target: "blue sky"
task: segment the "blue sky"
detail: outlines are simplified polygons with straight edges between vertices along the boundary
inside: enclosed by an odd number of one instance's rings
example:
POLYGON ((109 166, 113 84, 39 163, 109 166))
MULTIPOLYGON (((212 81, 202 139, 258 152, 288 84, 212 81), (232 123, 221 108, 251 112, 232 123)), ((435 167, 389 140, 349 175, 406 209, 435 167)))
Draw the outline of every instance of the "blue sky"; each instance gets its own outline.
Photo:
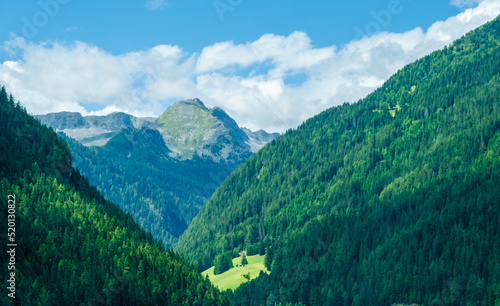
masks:
MULTIPOLYGON (((72 0, 42 0, 50 9, 55 6, 50 3, 57 3, 58 11, 34 37, 30 37, 33 41, 58 40, 72 41, 77 40, 93 44, 116 54, 148 48, 161 44, 180 45, 186 52, 198 52, 204 47, 217 42, 230 40, 239 43, 255 40, 267 33, 287 35, 295 31, 302 31, 307 33, 317 47, 346 44, 358 35, 356 28, 364 30, 367 23, 375 20, 371 13, 385 10, 391 1, 357 0, 348 1, 260 0, 225 0, 209 1, 183 0, 153 1, 158 7, 148 5, 148 1, 72 0)), ((446 1, 424 0, 399 0, 400 13, 393 15, 390 22, 381 26, 382 31, 403 32, 418 27, 426 28, 438 20, 443 20, 460 12, 459 8, 450 4, 446 1)), ((22 37, 25 17, 34 24, 33 19, 38 17, 43 25, 43 19, 36 14, 44 8, 36 1, 3 0, 0 6, 3 13, 0 30, 1 37, 6 40, 12 32, 22 37)))
POLYGON ((175 100, 199 97, 210 107, 221 106, 243 126, 279 131, 296 126, 309 117, 327 108, 347 101, 355 102, 379 86, 394 72, 416 59, 442 47, 476 27, 496 17, 500 12, 498 0, 453 0, 449 1, 411 0, 302 1, 298 0, 211 0, 207 1, 179 0, 98 1, 56 0, 24 1, 5 0, 0 3, 0 84, 4 85, 34 114, 66 110, 100 114, 123 111, 137 115, 159 116, 175 100))

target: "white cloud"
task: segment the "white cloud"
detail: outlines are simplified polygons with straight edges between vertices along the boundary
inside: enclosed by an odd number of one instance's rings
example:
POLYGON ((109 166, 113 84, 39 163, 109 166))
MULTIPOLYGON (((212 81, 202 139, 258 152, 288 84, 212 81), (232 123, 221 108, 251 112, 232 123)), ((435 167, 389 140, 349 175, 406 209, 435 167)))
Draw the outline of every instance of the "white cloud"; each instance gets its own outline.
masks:
POLYGON ((158 10, 162 9, 167 5, 167 1, 165 0, 147 0, 146 6, 150 9, 154 10, 158 10))
POLYGON ((294 32, 287 37, 270 34, 266 34, 254 42, 245 44, 235 45, 231 42, 218 43, 212 46, 204 48, 197 62, 197 72, 202 72, 218 70, 231 66, 247 67, 254 64, 269 61, 275 66, 275 72, 283 73, 290 70, 308 68, 322 61, 331 57, 335 51, 334 47, 318 49, 314 49, 308 36, 302 32, 294 32))
POLYGON ((459 8, 467 8, 472 7, 477 4, 483 1, 484 0, 451 0, 450 3, 450 4, 459 8))
POLYGON ((68 110, 89 113, 84 107, 89 102, 102 106, 102 110, 92 113, 105 114, 115 111, 123 111, 136 115, 148 116, 161 114, 169 104, 176 100, 198 97, 210 107, 219 106, 226 110, 239 124, 255 130, 262 128, 272 131, 283 131, 328 108, 346 102, 355 102, 383 84, 386 79, 405 65, 433 51, 441 48, 473 29, 497 16, 500 12, 500 4, 496 1, 484 1, 478 5, 444 21, 435 22, 428 30, 419 28, 403 33, 392 33, 384 32, 352 42, 340 49, 333 46, 325 48, 315 48, 307 35, 299 31, 286 36, 267 34, 255 41, 242 44, 223 42, 206 47, 199 53, 186 53, 179 46, 161 45, 148 49, 114 56, 98 47, 79 42, 68 45, 48 42, 39 44, 26 43, 22 38, 15 38, 3 44, 8 52, 20 55, 20 60, 0 63, 0 82, 34 114, 68 110), (300 83, 288 84, 286 80, 300 75, 300 83))

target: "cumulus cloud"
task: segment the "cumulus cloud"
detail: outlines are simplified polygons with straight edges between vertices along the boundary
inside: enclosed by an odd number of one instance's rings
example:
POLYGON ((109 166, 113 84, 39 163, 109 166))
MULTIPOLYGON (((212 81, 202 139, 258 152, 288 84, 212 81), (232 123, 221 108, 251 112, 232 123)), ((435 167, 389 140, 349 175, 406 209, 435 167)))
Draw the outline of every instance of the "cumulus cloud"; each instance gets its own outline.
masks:
POLYGON ((444 21, 435 22, 428 30, 419 28, 403 33, 393 33, 383 32, 351 42, 341 49, 336 47, 316 48, 305 32, 294 32, 287 36, 267 34, 254 41, 243 44, 224 42, 205 47, 200 53, 186 53, 179 46, 163 45, 144 50, 118 55, 111 54, 97 47, 80 42, 65 44, 50 42, 37 44, 27 43, 20 37, 4 43, 4 49, 11 53, 18 54, 19 60, 6 61, 0 64, 0 81, 34 114, 68 110, 90 113, 84 107, 89 103, 101 106, 101 110, 92 113, 101 114, 122 111, 141 116, 158 116, 175 100, 197 97, 203 100, 209 107, 220 106, 236 119, 240 126, 281 132, 330 107, 346 102, 355 102, 383 84, 386 79, 405 65, 433 51, 441 48, 473 29, 497 16, 500 12, 500 4, 496 1, 484 1, 478 5, 444 21), (296 76, 299 82, 288 82, 296 76))
POLYGON ((279 72, 281 75, 288 71, 300 69, 306 69, 332 57, 335 51, 334 47, 318 49, 314 49, 308 36, 302 32, 295 32, 287 37, 270 34, 265 35, 253 42, 245 44, 235 45, 231 42, 218 43, 212 46, 204 48, 197 61, 197 72, 202 73, 208 71, 220 70, 229 66, 246 67, 258 63, 263 63, 267 61, 274 66, 273 74, 279 72))

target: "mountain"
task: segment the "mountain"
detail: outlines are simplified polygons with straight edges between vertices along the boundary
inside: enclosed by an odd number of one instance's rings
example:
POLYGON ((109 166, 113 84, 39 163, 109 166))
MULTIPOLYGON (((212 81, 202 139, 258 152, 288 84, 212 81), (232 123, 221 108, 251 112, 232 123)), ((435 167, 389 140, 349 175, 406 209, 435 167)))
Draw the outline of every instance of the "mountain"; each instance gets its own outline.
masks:
POLYGON ((246 129, 240 129, 235 121, 220 108, 209 109, 198 99, 176 102, 158 118, 138 118, 122 113, 116 113, 102 117, 84 117, 76 113, 61 113, 38 116, 41 122, 61 132, 59 136, 67 142, 73 157, 75 167, 88 178, 91 184, 97 186, 105 197, 116 204, 124 211, 131 214, 135 221, 144 229, 152 233, 154 238, 163 241, 166 246, 173 246, 203 205, 225 178, 255 150, 278 136, 264 131, 252 132, 246 129), (100 142, 101 146, 88 146, 100 142))
POLYGON ((88 147, 103 146, 124 129, 134 128, 139 129, 145 128, 159 131, 170 151, 171 156, 182 160, 191 159, 195 156, 208 157, 217 162, 223 160, 232 162, 236 161, 240 162, 248 157, 250 153, 255 153, 266 144, 279 136, 278 133, 268 133, 262 130, 253 132, 248 129, 239 127, 235 121, 220 108, 208 109, 200 99, 188 99, 190 100, 176 102, 165 111, 159 118, 145 117, 136 117, 124 113, 116 112, 106 116, 83 116, 79 113, 71 112, 53 113, 35 116, 44 124, 51 127, 55 130, 63 133, 88 147))
POLYGON ((152 127, 160 132, 168 148, 172 151, 171 156, 180 159, 191 159, 195 156, 212 159, 216 162, 224 161, 235 162, 241 162, 247 159, 250 153, 254 153, 267 143, 278 137, 278 133, 269 134, 265 131, 253 132, 247 129, 241 129, 234 120, 221 109, 217 107, 209 109, 197 98, 175 103, 166 110, 156 121, 152 127))
POLYGON ((178 305, 229 305, 228 299, 182 259, 156 241, 116 206, 102 197, 95 187, 89 185, 87 179, 72 167, 69 148, 52 130, 42 125, 35 119, 1 87, 0 92, 0 143, 3 148, 0 152, 0 197, 5 205, 0 205, 0 214, 5 221, 0 222, 4 249, 0 256, 1 262, 0 273, 3 284, 0 305, 178 305))
POLYGON ((239 128, 235 122, 220 109, 216 108, 211 110, 207 109, 203 103, 199 99, 181 101, 174 104, 165 111, 152 126, 160 132, 168 148, 173 151, 172 156, 182 159, 190 159, 195 156, 204 157, 208 157, 217 162, 224 160, 229 160, 237 162, 246 160, 249 156, 251 152, 245 145, 239 134, 246 135, 239 128))
POLYGON ((89 116, 83 117, 80 113, 72 112, 61 112, 59 113, 53 113, 35 116, 44 124, 51 127, 57 131, 63 132, 68 136, 77 140, 85 146, 103 146, 113 137, 117 135, 123 129, 134 127, 139 129, 151 125, 155 120, 155 118, 138 118, 128 114, 116 112, 106 116, 89 116))
POLYGON ((373 93, 354 104, 346 104, 326 110, 267 145, 234 171, 217 190, 180 238, 175 250, 201 269, 210 268, 216 256, 235 256, 244 249, 248 255, 265 252, 270 275, 263 273, 256 279, 240 286, 233 295, 234 305, 258 305, 293 302, 311 305, 500 305, 500 140, 500 17, 446 47, 413 63, 398 72, 373 93))
POLYGON ((254 132, 246 128, 242 128, 242 130, 246 135, 245 139, 245 143, 249 148, 252 152, 256 152, 266 145, 266 144, 279 137, 281 135, 278 133, 272 133, 270 134, 263 130, 262 129, 258 131, 254 132))

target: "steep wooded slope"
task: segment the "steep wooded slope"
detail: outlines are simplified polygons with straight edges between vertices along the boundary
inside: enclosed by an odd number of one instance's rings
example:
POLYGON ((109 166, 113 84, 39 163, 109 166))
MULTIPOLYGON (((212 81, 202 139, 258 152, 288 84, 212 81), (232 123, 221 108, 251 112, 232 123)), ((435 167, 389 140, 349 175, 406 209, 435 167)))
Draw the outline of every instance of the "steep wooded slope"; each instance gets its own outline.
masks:
POLYGON ((176 250, 203 269, 210 266, 217 254, 248 249, 251 255, 266 246, 266 262, 272 273, 240 287, 233 296, 237 305, 255 305, 278 302, 301 302, 312 305, 390 305, 394 303, 437 305, 449 304, 492 305, 499 302, 500 282, 500 108, 500 19, 497 18, 447 47, 409 65, 390 78, 383 86, 361 101, 329 109, 269 144, 236 170, 215 193, 181 238, 176 250))
POLYGON ((1 233, 7 233, 8 201, 15 202, 14 220, 15 236, 2 236, 2 245, 0 273, 3 284, 0 305, 78 305, 82 304, 129 305, 183 305, 213 305, 226 304, 227 300, 210 283, 178 256, 155 241, 132 220, 113 204, 104 200, 94 187, 89 186, 88 181, 71 167, 71 158, 67 145, 59 140, 53 130, 43 126, 26 112, 2 87, 0 92, 0 200, 1 233), (15 300, 8 296, 7 284, 11 272, 15 272, 15 300), (10 256, 4 248, 8 243, 15 244, 15 256, 10 256), (7 263, 13 257, 16 270, 9 270, 7 263))

